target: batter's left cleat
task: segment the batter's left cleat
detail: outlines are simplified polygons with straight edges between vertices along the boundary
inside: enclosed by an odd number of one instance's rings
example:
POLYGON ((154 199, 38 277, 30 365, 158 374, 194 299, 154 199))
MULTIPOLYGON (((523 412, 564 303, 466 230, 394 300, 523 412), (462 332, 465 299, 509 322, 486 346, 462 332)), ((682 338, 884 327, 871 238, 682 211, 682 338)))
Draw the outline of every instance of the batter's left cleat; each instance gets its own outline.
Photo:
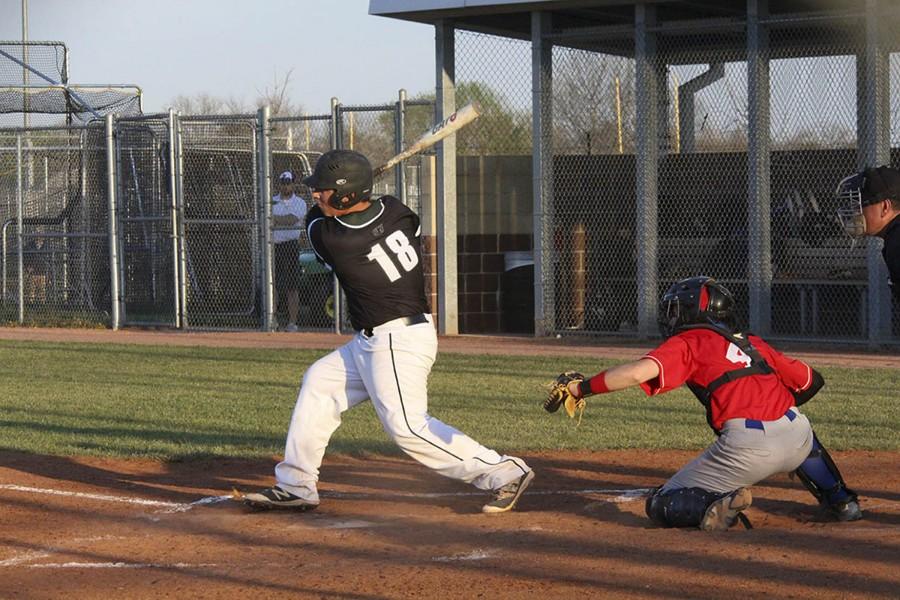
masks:
POLYGON ((699 528, 704 531, 725 531, 735 524, 741 512, 749 508, 752 502, 752 496, 748 488, 740 488, 709 505, 700 523, 699 528))
POLYGON ((301 511, 305 511, 315 509, 319 503, 312 503, 285 490, 276 485, 270 488, 267 488, 257 493, 253 493, 241 494, 241 499, 246 505, 258 510, 279 509, 289 509, 301 511))
POLYGON ((482 512, 490 514, 506 512, 512 510, 525 490, 530 484, 534 478, 534 471, 530 470, 517 480, 503 486, 494 491, 494 498, 482 507, 482 512))

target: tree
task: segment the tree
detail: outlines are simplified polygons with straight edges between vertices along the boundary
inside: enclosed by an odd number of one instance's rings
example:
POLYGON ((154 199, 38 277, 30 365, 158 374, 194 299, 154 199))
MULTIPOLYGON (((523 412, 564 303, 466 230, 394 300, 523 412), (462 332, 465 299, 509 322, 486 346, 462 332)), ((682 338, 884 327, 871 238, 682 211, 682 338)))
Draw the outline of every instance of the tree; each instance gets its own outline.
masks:
POLYGON ((619 152, 616 80, 619 81, 618 103, 621 107, 623 152, 634 152, 634 70, 633 61, 619 57, 583 51, 571 51, 561 55, 554 63, 553 95, 553 125, 554 147, 557 153, 606 154, 619 152))
MULTIPOLYGON (((455 91, 457 108, 477 100, 482 110, 481 117, 475 122, 457 133, 457 154, 462 155, 500 155, 531 154, 531 109, 515 109, 509 106, 508 100, 491 88, 485 82, 459 82, 455 91)), ((407 138, 404 143, 411 143, 435 123, 434 111, 409 109, 407 113, 406 130, 407 138)), ((433 94, 421 94, 414 99, 433 103, 435 98, 433 94)))
POLYGON ((298 116, 304 114, 302 105, 294 103, 288 95, 293 68, 285 73, 283 77, 279 77, 277 73, 273 74, 272 83, 261 90, 257 90, 257 97, 254 106, 249 106, 244 100, 230 96, 226 98, 215 96, 205 92, 193 96, 179 95, 172 100, 171 105, 178 113, 189 115, 207 115, 246 114, 254 112, 258 108, 269 105, 271 117, 281 117, 298 116))

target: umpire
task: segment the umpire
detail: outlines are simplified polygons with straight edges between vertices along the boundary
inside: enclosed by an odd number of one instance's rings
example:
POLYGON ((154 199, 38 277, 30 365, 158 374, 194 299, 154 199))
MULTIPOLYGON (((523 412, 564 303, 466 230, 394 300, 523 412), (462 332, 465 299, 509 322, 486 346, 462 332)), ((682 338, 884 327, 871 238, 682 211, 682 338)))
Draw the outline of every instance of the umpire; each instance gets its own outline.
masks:
POLYGON ((279 193, 273 198, 272 217, 274 226, 272 234, 274 245, 274 277, 279 303, 282 297, 286 297, 287 304, 288 322, 284 330, 290 332, 297 331, 297 319, 299 308, 299 294, 300 266, 299 261, 300 247, 299 238, 301 231, 300 227, 306 217, 307 207, 305 201, 294 193, 294 177, 292 171, 284 171, 278 179, 279 193))
POLYGON ((887 166, 881 166, 876 168, 869 168, 845 178, 839 183, 836 193, 839 204, 838 215, 846 232, 853 237, 874 236, 880 237, 885 241, 882 252, 890 275, 891 285, 895 299, 900 303, 900 171, 887 166))

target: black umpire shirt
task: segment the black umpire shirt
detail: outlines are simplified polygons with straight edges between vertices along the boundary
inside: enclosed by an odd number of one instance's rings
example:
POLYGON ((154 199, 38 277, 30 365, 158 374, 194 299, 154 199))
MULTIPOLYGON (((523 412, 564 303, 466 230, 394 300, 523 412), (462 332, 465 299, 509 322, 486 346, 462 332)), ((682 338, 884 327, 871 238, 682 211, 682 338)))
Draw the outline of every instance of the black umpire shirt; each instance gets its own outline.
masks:
POLYGON ((352 327, 356 330, 368 329, 394 319, 430 312, 425 294, 420 241, 420 221, 418 216, 395 197, 383 196, 364 211, 339 217, 326 217, 317 205, 307 213, 307 228, 309 240, 320 261, 330 266, 338 278, 346 295, 352 327))
POLYGON ((900 215, 898 215, 888 224, 879 235, 884 239, 883 254, 890 276, 893 293, 896 300, 900 303, 900 215))

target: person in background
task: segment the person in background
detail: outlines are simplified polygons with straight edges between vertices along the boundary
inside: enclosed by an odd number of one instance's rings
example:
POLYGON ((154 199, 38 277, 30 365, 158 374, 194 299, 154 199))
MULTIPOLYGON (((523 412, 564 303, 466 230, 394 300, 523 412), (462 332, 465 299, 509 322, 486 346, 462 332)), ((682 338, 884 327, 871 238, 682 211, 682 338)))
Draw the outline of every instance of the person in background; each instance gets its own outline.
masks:
POLYGON ((846 232, 853 237, 876 236, 885 240, 882 252, 889 273, 894 298, 900 303, 900 171, 887 166, 881 166, 876 168, 869 168, 845 178, 839 183, 836 193, 839 204, 838 215, 846 232))
POLYGON ((283 330, 291 332, 297 331, 297 320, 299 305, 299 280, 301 275, 299 262, 300 246, 299 238, 307 210, 306 202, 294 193, 294 177, 292 171, 284 171, 278 178, 279 193, 273 197, 272 216, 273 228, 272 237, 274 245, 274 279, 278 304, 285 296, 287 305, 288 322, 283 330))

